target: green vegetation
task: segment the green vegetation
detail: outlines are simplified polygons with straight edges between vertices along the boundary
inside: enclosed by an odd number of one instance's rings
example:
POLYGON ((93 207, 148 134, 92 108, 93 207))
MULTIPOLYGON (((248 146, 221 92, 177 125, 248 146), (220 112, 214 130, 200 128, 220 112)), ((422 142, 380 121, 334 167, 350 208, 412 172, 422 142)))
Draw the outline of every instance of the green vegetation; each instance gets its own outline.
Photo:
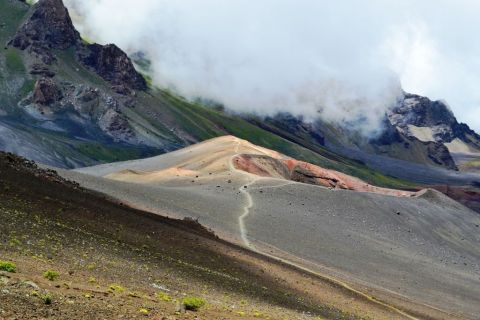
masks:
POLYGON ((57 272, 52 270, 47 270, 43 275, 44 278, 50 281, 55 281, 61 275, 57 272))
POLYGON ((115 293, 114 292, 118 293, 122 293, 125 292, 125 288, 117 284, 111 284, 109 287, 109 292, 115 293))
POLYGON ((41 296, 42 301, 47 305, 51 305, 53 301, 53 300, 52 296, 48 294, 45 294, 41 296))
POLYGON ((163 292, 158 292, 157 294, 157 298, 161 301, 168 302, 172 301, 172 298, 167 294, 163 292))
POLYGON ((148 309, 143 308, 139 309, 139 313, 142 315, 146 315, 145 316, 149 315, 149 311, 147 310, 148 309))
POLYGON ((30 79, 26 79, 24 83, 19 92, 20 96, 20 97, 24 98, 25 97, 34 90, 35 85, 35 81, 30 79))
POLYGON ((16 49, 11 48, 6 51, 5 56, 5 62, 7 70, 13 73, 25 73, 26 69, 20 52, 16 49))
POLYGON ((113 162, 127 160, 135 158, 140 158, 142 155, 142 151, 141 149, 114 147, 110 147, 103 145, 99 143, 91 142, 82 142, 77 145, 76 149, 84 155, 94 160, 101 162, 113 162))
POLYGON ((17 268, 15 263, 11 262, 4 261, 0 261, 0 271, 4 271, 12 273, 15 273, 17 268))
POLYGON ((205 300, 201 298, 195 297, 187 297, 183 299, 183 305, 184 305, 186 310, 195 311, 199 310, 202 307, 206 304, 205 300))

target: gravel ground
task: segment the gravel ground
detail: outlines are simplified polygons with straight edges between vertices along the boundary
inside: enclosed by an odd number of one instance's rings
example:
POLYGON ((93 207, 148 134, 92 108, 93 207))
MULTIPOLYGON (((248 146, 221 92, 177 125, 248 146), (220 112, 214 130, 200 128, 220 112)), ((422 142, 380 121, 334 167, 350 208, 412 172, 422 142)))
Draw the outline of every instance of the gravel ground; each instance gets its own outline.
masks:
POLYGON ((105 193, 129 204, 159 214, 195 218, 224 238, 245 245, 240 236, 239 217, 243 216, 247 237, 254 246, 277 256, 283 256, 309 267, 355 284, 368 292, 373 291, 392 295, 393 299, 405 299, 441 309, 469 319, 475 319, 480 312, 480 215, 435 191, 429 191, 420 197, 400 198, 381 195, 329 189, 297 183, 284 184, 278 179, 258 178, 233 170, 199 176, 192 180, 182 177, 151 183, 129 183, 105 179, 100 176, 127 169, 148 171, 164 169, 185 158, 192 150, 184 151, 145 160, 100 166, 81 170, 83 173, 63 170, 62 175, 78 182, 85 187, 105 193), (247 192, 238 191, 248 184, 247 192), (247 195, 251 196, 251 208, 248 201, 247 195))

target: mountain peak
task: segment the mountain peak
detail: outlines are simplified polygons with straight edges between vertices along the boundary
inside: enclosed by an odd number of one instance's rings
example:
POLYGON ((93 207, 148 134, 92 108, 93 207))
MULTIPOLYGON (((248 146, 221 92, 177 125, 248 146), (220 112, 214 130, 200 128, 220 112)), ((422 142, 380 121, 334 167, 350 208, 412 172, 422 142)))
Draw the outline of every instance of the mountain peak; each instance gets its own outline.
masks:
POLYGON ((129 89, 146 90, 147 86, 145 79, 136 71, 129 57, 120 48, 113 44, 108 44, 103 46, 98 44, 86 45, 87 50, 79 55, 82 63, 87 66, 92 68, 104 79, 110 82, 114 85, 114 89, 119 93, 129 93, 129 89))
POLYGON ((68 10, 64 5, 62 0, 41 0, 34 5, 30 16, 17 32, 15 36, 10 43, 13 46, 22 50, 29 49, 30 52, 36 54, 45 64, 51 64, 56 60, 50 50, 57 49, 63 50, 76 45, 80 44, 80 34, 75 28, 69 14, 68 10))
POLYGON ((147 90, 146 80, 136 71, 130 58, 119 48, 115 45, 86 44, 81 40, 81 36, 74 26, 68 10, 62 0, 40 0, 32 7, 31 13, 8 44, 21 50, 27 50, 33 56, 41 60, 45 65, 50 66, 56 61, 55 55, 51 49, 64 50, 75 46, 77 54, 77 60, 85 66, 92 69, 101 77, 112 84, 115 91, 121 94, 131 94, 133 90, 147 90))

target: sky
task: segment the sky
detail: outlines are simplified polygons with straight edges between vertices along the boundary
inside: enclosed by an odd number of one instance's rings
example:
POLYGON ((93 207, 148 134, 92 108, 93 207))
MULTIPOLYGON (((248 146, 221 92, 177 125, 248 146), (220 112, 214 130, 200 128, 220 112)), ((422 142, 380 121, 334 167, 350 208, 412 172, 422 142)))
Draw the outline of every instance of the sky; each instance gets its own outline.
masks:
POLYGON ((480 45, 478 33, 480 29, 480 1, 472 0, 195 0, 63 0, 72 12, 77 28, 90 40, 102 43, 114 43, 130 53, 144 51, 151 60, 154 82, 159 86, 172 89, 189 98, 203 97, 223 103, 230 110, 270 115, 283 110, 303 116, 308 120, 320 116, 327 120, 354 126, 366 134, 373 134, 379 127, 385 111, 392 107, 402 88, 406 91, 446 101, 459 120, 480 131, 480 45))

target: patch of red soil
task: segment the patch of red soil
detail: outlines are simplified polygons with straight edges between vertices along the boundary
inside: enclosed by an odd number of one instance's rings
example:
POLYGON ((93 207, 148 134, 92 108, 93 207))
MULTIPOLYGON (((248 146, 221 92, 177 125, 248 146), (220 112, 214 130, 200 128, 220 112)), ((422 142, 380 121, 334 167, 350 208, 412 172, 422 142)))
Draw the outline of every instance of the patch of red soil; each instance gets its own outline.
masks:
POLYGON ((327 169, 305 162, 290 158, 285 158, 277 159, 267 156, 244 154, 234 156, 233 162, 236 168, 253 174, 265 177, 283 178, 288 180, 331 188, 373 193, 399 197, 411 197, 417 194, 413 192, 377 187, 369 184, 362 180, 337 171, 327 169))

